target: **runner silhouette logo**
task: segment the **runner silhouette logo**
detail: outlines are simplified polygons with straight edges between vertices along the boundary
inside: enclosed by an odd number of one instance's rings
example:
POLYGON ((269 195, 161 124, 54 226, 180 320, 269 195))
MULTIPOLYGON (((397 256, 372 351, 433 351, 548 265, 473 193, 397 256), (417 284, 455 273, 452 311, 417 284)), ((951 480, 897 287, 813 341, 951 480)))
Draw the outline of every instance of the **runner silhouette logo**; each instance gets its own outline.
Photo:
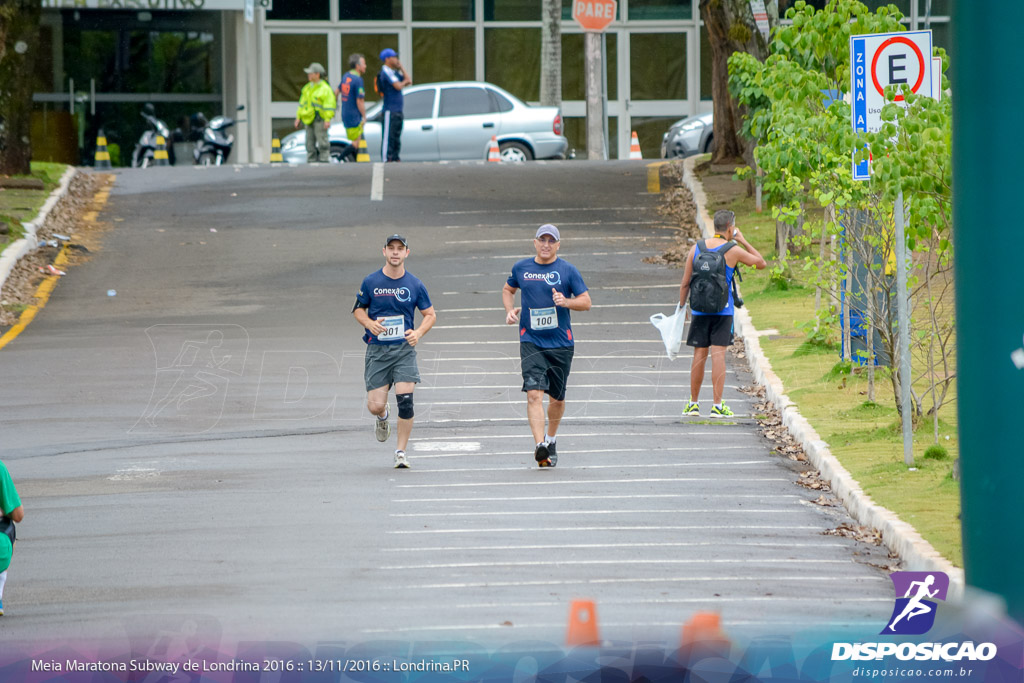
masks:
POLYGON ((949 577, 944 572, 908 572, 894 572, 890 576, 894 584, 896 598, 893 611, 887 625, 880 634, 889 635, 921 635, 927 633, 935 623, 937 604, 934 600, 946 600, 949 584, 949 577))

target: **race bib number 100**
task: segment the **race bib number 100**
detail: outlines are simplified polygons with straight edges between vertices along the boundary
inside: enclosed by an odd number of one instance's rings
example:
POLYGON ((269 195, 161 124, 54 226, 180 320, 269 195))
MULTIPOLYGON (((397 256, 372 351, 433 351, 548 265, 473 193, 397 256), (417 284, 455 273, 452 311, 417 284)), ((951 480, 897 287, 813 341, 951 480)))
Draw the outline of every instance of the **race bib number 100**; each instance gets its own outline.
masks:
POLYGON ((530 308, 530 325, 532 330, 544 330, 553 329, 558 327, 558 317, 555 307, 538 308, 530 308))
POLYGON ((382 324, 385 328, 378 337, 378 341, 388 341, 404 339, 405 331, 404 316, 390 316, 383 319, 382 324))

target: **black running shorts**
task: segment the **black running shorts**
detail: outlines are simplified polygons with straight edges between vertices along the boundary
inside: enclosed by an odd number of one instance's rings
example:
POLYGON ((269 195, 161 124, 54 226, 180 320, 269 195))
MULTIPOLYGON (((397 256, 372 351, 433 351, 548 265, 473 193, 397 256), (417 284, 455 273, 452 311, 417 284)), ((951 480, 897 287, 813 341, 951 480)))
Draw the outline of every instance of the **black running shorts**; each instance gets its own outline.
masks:
POLYGON ((520 342, 522 376, 524 381, 522 391, 541 390, 556 400, 565 400, 566 387, 575 347, 541 348, 529 342, 520 342))
POLYGON ((712 346, 731 346, 733 339, 733 315, 692 315, 687 338, 687 345, 696 348, 706 348, 712 346))

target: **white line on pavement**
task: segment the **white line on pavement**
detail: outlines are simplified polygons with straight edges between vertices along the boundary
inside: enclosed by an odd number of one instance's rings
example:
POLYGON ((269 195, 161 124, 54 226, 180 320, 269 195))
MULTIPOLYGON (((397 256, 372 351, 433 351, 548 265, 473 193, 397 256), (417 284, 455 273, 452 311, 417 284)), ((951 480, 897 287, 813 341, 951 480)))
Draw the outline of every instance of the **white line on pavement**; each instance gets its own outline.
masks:
MULTIPOLYGON (((520 405, 524 402, 522 398, 506 400, 490 400, 470 401, 466 400, 444 401, 430 401, 424 405, 429 406, 490 405, 520 405)), ((591 399, 579 399, 579 401, 588 404, 622 404, 623 398, 609 399, 591 399)), ((681 403, 681 399, 677 398, 660 399, 654 398, 643 398, 641 402, 645 404, 672 403, 681 403)), ((749 399, 733 399, 730 403, 745 402, 749 402, 749 399)), ((743 417, 751 417, 748 415, 736 414, 730 417, 740 418, 743 417)))
MULTIPOLYGON (((466 497, 408 498, 391 499, 393 503, 434 503, 438 502, 454 504, 468 502, 499 502, 573 500, 612 500, 635 499, 636 494, 620 495, 587 494, 589 495, 545 496, 466 497)), ((746 499, 750 498, 775 500, 785 498, 789 498, 795 501, 805 500, 800 496, 793 494, 738 494, 731 491, 720 493, 713 493, 705 492, 682 494, 655 494, 645 493, 642 498, 647 499, 717 498, 721 497, 731 499, 746 499)), ((709 542, 710 546, 717 542, 709 542)), ((676 545, 674 542, 667 545, 676 545)))
MULTIPOLYGON (((804 514, 804 510, 798 508, 786 509, 766 509, 697 508, 693 509, 622 509, 600 510, 563 510, 557 511, 547 510, 543 513, 545 517, 556 515, 592 515, 625 514, 700 514, 706 513, 717 514, 733 514, 737 513, 746 514, 804 514)), ((522 510, 507 510, 505 511, 443 512, 423 513, 393 513, 388 516, 398 518, 453 517, 498 516, 513 516, 523 514, 522 510)))
MULTIPOLYGON (((427 589, 453 589, 476 588, 519 587, 536 586, 540 587, 574 585, 598 585, 644 583, 678 583, 723 581, 724 582, 764 582, 767 578, 763 576, 677 576, 673 577, 631 577, 621 578, 558 580, 544 579, 529 581, 495 581, 419 584, 404 584, 405 588, 418 590, 427 589)), ((849 583, 852 577, 843 575, 821 576, 808 576, 803 573, 788 576, 770 577, 773 584, 784 581, 844 582, 849 583)), ((890 580, 886 577, 885 582, 889 584, 890 580)), ((882 581, 881 576, 876 579, 882 581)))
MULTIPOLYGON (((562 455, 592 453, 623 453, 634 452, 655 454, 659 453, 698 452, 706 452, 710 447, 700 446, 698 447, 670 447, 653 449, 649 448, 618 448, 596 449, 569 449, 560 451, 562 455)), ((478 455, 494 456, 519 455, 523 451, 506 451, 504 452, 493 452, 479 453, 478 455)), ((715 446, 712 450, 749 450, 751 446, 715 446)), ((645 439, 650 435, 644 434, 645 439)), ((421 456, 425 457, 438 457, 436 456, 421 456)), ((517 435, 510 438, 515 438, 521 435, 517 435)), ((520 437, 526 439, 525 435, 520 437)))
POLYGON ((376 162, 373 166, 372 173, 371 196, 371 201, 383 201, 384 164, 380 162, 376 162))
MULTIPOLYGON (((443 257, 439 260, 456 260, 460 261, 475 260, 519 260, 530 257, 532 255, 526 252, 515 254, 511 254, 483 256, 474 256, 466 255, 455 257, 443 257)), ((651 253, 647 251, 615 251, 609 252, 605 252, 599 252, 581 253, 567 252, 560 254, 564 258, 575 258, 590 256, 627 255, 646 254, 651 253)))
POLYGON ((569 207, 547 208, 505 209, 483 210, 443 211, 438 213, 441 215, 459 215, 482 214, 490 215, 500 213, 541 213, 564 212, 605 211, 639 211, 644 209, 644 207, 638 206, 622 206, 620 207, 585 207, 575 208, 569 207))
MULTIPOLYGON (((719 466, 723 467, 736 466, 761 465, 765 463, 764 459, 763 460, 746 461, 711 463, 702 462, 690 463, 649 463, 624 465, 620 463, 609 465, 593 465, 565 466, 558 469, 573 471, 579 470, 618 469, 666 469, 684 467, 701 467, 705 466, 712 467, 719 466)), ((443 473, 448 474, 458 472, 476 472, 481 471, 481 467, 465 468, 447 468, 441 469, 419 470, 420 475, 427 474, 443 473)), ((486 467, 487 472, 522 471, 523 466, 516 467, 486 467)), ((437 458, 442 456, 423 456, 437 458)))
MULTIPOLYGON (((460 569, 535 566, 540 567, 562 567, 604 565, 657 565, 744 564, 750 563, 749 559, 700 558, 678 559, 650 559, 626 558, 618 560, 510 561, 396 565, 380 566, 378 570, 460 569)), ((789 559, 765 558, 756 560, 757 564, 850 564, 848 559, 789 559)))
MULTIPOLYGON (((416 442, 436 440, 445 441, 464 439, 474 440, 526 438, 521 431, 513 433, 480 435, 476 434, 463 436, 459 435, 452 435, 436 437, 423 436, 417 437, 416 442)), ((644 431, 641 435, 645 438, 660 436, 667 436, 676 438, 694 436, 735 435, 736 431, 730 428, 719 432, 710 430, 657 432, 644 431)), ((585 438, 598 438, 605 440, 611 437, 629 437, 636 438, 639 434, 632 432, 606 432, 572 433, 561 432, 560 436, 563 440, 585 438)))
MULTIPOLYGON (((664 304, 638 302, 640 303, 604 304, 596 304, 592 305, 591 309, 616 308, 623 308, 627 307, 631 308, 642 307, 664 307, 664 304)), ((445 313, 468 312, 504 312, 503 307, 472 307, 470 308, 449 308, 441 309, 445 313)))
MULTIPOLYGON (((677 283, 671 283, 667 284, 643 285, 640 284, 632 285, 590 287, 591 290, 610 291, 635 290, 658 289, 665 289, 669 288, 678 290, 680 285, 677 283)), ((467 296, 472 295, 495 294, 501 294, 503 290, 480 290, 471 292, 442 292, 443 295, 460 295, 467 296)))
POLYGON ((434 546, 430 547, 414 546, 406 546, 398 548, 381 548, 382 552, 444 552, 489 551, 550 550, 572 550, 628 548, 695 547, 737 547, 744 548, 751 547, 806 548, 816 549, 828 547, 848 547, 841 543, 828 543, 746 542, 715 541, 701 542, 603 543, 575 544, 532 544, 510 545, 434 546))
MULTIPOLYGON (((643 360, 666 359, 663 354, 630 355, 615 351, 599 355, 584 355, 578 354, 574 355, 574 361, 581 360, 643 360)), ((420 363, 441 362, 489 361, 502 361, 506 360, 520 362, 520 357, 514 353, 500 356, 466 357, 441 357, 429 358, 424 355, 420 357, 420 363)), ((584 371, 575 371, 571 374, 577 374, 584 371)))
MULTIPOLYGON (((593 239, 603 241, 629 241, 640 242, 648 240, 671 240, 675 238, 670 235, 640 235, 636 236, 598 236, 593 239)), ((515 243, 530 244, 531 239, 514 238, 516 239, 486 239, 464 240, 449 240, 444 243, 449 245, 515 243)), ((647 225, 647 222, 639 222, 598 221, 585 223, 567 223, 562 225, 647 225)), ((449 228, 465 227, 469 228, 492 227, 515 227, 527 224, 501 224, 493 226, 484 225, 466 226, 445 226, 449 228)))
POLYGON ((537 534, 553 532, 608 531, 684 531, 707 530, 725 530, 737 532, 744 532, 752 530, 795 531, 820 530, 820 526, 806 525, 741 525, 732 524, 726 525, 654 526, 653 525, 585 526, 576 525, 564 527, 558 527, 535 525, 527 527, 507 528, 432 529, 394 530, 384 532, 391 535, 438 534, 461 534, 482 533, 490 535, 497 533, 530 533, 537 534))
MULTIPOLYGON (((475 341, 439 341, 431 338, 430 345, 480 345, 511 344, 520 345, 519 339, 475 341)), ((662 345, 663 341, 659 339, 653 340, 640 340, 636 339, 614 340, 602 340, 589 339, 589 340, 576 342, 577 347, 603 343, 614 344, 655 344, 662 345)))
MULTIPOLYGON (((625 384, 617 382, 613 384, 580 384, 574 385, 569 389, 570 397, 573 389, 598 388, 607 390, 625 388, 672 389, 689 389, 691 384, 663 384, 659 383, 635 384, 625 384)), ((458 390, 462 391, 479 389, 484 390, 509 390, 519 392, 521 388, 520 384, 512 385, 464 385, 442 386, 426 386, 422 384, 417 387, 416 391, 433 390, 458 390)), ((725 388, 738 389, 738 385, 725 385, 725 388)), ((425 372, 421 376, 428 376, 425 372)))
MULTIPOLYGON (((579 421, 599 420, 606 423, 614 420, 629 421, 634 423, 639 420, 649 421, 658 420, 669 420, 675 423, 684 424, 678 414, 660 415, 637 415, 585 415, 567 416, 562 419, 562 425, 579 421)), ((522 422, 525 418, 520 416, 512 417, 464 418, 438 418, 430 417, 429 425, 450 424, 469 424, 499 422, 522 422)), ((737 419, 743 416, 737 415, 737 419)))
MULTIPOLYGON (((531 481, 438 483, 434 484, 407 484, 397 485, 397 488, 457 488, 480 487, 513 486, 590 485, 616 483, 670 483, 677 484, 687 482, 721 482, 720 477, 673 477, 671 478, 631 478, 595 480, 543 480, 539 479, 531 481)), ((729 480, 733 483, 744 482, 791 482, 791 478, 781 477, 734 477, 729 480)), ((677 527, 682 529, 707 527, 677 527)))

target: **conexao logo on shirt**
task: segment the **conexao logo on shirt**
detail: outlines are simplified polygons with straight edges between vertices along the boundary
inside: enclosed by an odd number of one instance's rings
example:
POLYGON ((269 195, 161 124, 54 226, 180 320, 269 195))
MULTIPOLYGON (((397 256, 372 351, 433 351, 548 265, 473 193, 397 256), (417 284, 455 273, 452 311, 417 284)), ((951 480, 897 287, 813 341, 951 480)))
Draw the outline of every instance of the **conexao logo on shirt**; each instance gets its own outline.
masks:
POLYGON ((408 287, 400 287, 398 288, 376 288, 372 291, 374 296, 392 297, 396 298, 399 302, 407 302, 411 300, 411 293, 408 287))
POLYGON ((908 572, 894 572, 890 576, 894 584, 896 597, 894 609, 887 625, 880 633, 887 635, 921 635, 931 629, 935 621, 937 604, 932 599, 946 601, 950 578, 943 572, 908 572))
POLYGON ((560 275, 558 271, 551 271, 546 273, 539 273, 525 272, 523 276, 524 280, 543 280, 549 285, 554 286, 561 283, 560 275))

